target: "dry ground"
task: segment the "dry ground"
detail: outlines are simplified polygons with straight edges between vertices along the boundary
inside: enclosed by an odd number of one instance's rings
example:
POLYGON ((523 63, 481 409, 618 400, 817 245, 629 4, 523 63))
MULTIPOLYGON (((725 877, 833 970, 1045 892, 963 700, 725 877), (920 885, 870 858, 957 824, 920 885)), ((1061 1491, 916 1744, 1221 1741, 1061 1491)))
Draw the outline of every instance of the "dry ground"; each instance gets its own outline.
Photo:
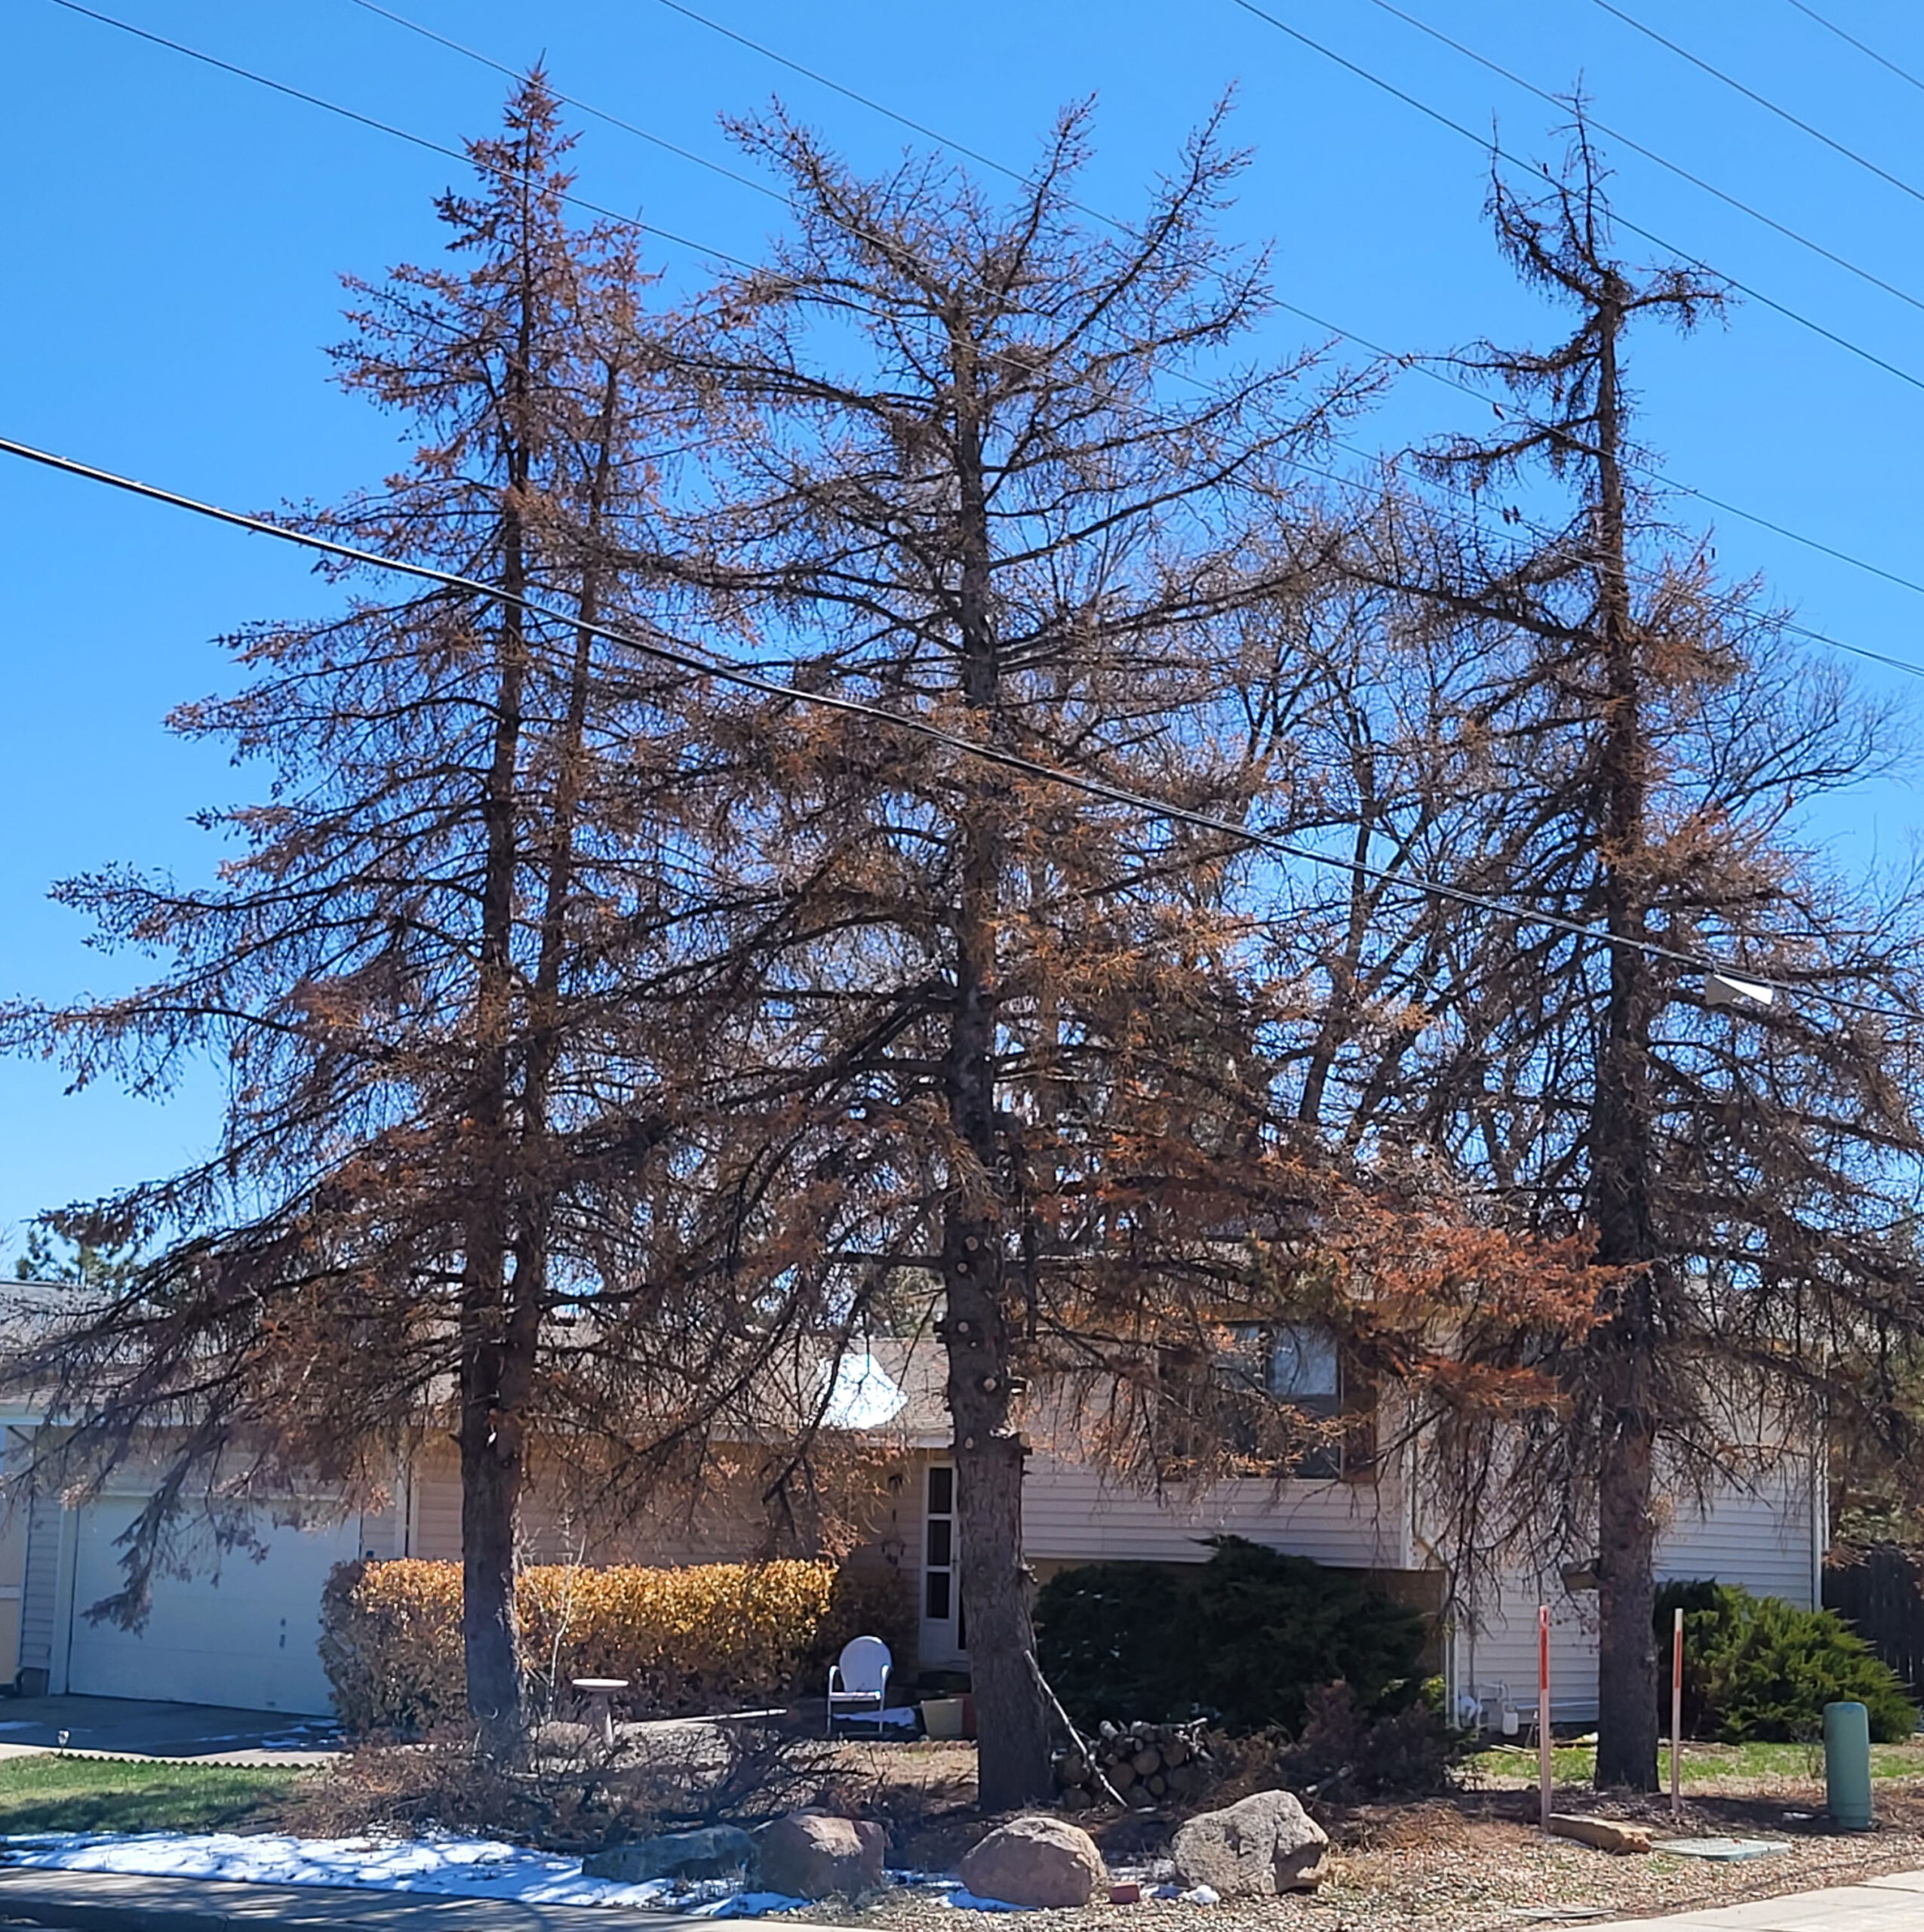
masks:
MULTIPOLYGON (((1534 1791, 1499 1787, 1521 1783, 1520 1766, 1498 1759, 1480 1769, 1483 1788, 1421 1804, 1314 1808, 1334 1841, 1333 1877, 1316 1897, 1205 1909, 1168 1900, 1041 1915, 1063 1932, 1203 1932, 1246 1926, 1317 1932, 1514 1932, 1520 1926, 1655 1914, 1850 1882, 1876 1873, 1924 1868, 1924 1749, 1915 1766, 1889 1762, 1877 1783, 1879 1829, 1864 1835, 1832 1833, 1807 1753, 1789 1748, 1779 1755, 1710 1752, 1686 1759, 1683 1834, 1763 1836, 1788 1842, 1788 1851, 1744 1863, 1721 1864, 1663 1854, 1617 1857, 1536 1832, 1534 1791)), ((844 1745, 840 1755, 850 1795, 890 1828, 892 1866, 947 1872, 986 1826, 975 1817, 973 1749, 926 1743, 890 1746, 844 1745)), ((957 1913, 930 1892, 904 1890, 797 1915, 896 1932, 959 1932, 957 1913)), ((1139 1869, 1166 1852, 1176 1815, 1090 1814, 1078 1818, 1097 1838, 1113 1870, 1139 1869)), ((1670 1835, 1668 1801, 1606 1800, 1575 1786, 1559 1791, 1560 1807, 1640 1818, 1670 1835)))

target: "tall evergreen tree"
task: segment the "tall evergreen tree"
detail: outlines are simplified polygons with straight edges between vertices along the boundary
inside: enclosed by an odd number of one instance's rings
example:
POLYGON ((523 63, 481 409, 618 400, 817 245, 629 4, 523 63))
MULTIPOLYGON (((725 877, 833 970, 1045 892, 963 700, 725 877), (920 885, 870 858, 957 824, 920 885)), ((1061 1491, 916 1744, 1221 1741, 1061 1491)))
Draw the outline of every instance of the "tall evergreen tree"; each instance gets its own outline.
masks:
POLYGON ((60 1447, 71 1469, 97 1471, 166 1421, 164 1475, 129 1548, 120 1615, 143 1614, 149 1577, 180 1510, 278 1493, 293 1472, 377 1484, 410 1431, 453 1422, 463 1487, 463 1632, 470 1709, 496 1749, 512 1751, 521 1725, 514 1552, 534 1430, 556 1455, 600 1444, 646 1447, 686 1426, 718 1334, 732 1332, 716 1293, 670 1261, 689 1237, 668 1174, 699 1121, 702 1035, 715 998, 702 934, 714 889, 690 832, 702 762, 677 681, 595 628, 611 619, 644 635, 668 596, 632 562, 689 424, 637 306, 645 289, 627 235, 570 227, 556 103, 537 73, 512 95, 501 135, 471 143, 475 187, 441 200, 448 259, 352 288, 352 337, 334 355, 341 383, 398 416, 411 448, 384 487, 300 520, 329 538, 456 574, 484 589, 392 596, 392 577, 345 568, 346 608, 326 618, 261 623, 233 641, 245 687, 174 714, 183 736, 223 741, 269 775, 263 799, 205 819, 236 848, 205 889, 111 870, 68 881, 57 896, 94 916, 103 943, 167 956, 165 976, 116 999, 6 1014, 9 1040, 158 1095, 201 1053, 228 1069, 224 1133, 204 1162, 62 1217, 85 1240, 138 1240, 152 1257, 103 1294, 83 1294, 21 1367, 76 1423, 60 1447), (678 1306, 661 1282, 695 1282, 678 1306))
POLYGON ((1575 313, 1573 333, 1547 351, 1480 349, 1462 364, 1501 385, 1501 431, 1438 445, 1428 467, 1468 498, 1386 518, 1355 553, 1361 576, 1404 602, 1403 654, 1428 657, 1433 749, 1382 829, 1422 823, 1422 862, 1446 881, 1548 916, 1539 921, 1394 891, 1372 946, 1376 995, 1421 1015, 1421 1026, 1351 1034, 1324 1105, 1360 1134, 1386 1131, 1432 1143, 1516 1226, 1587 1239, 1606 1285, 1601 1322, 1536 1354, 1563 1386, 1563 1408, 1508 1447, 1485 1417, 1448 1429, 1437 1493, 1464 1558, 1502 1549, 1596 1563, 1600 1629, 1598 1780, 1647 1789, 1655 1785, 1658 1701, 1651 1614, 1661 1496, 1708 1481, 1757 1480, 1760 1445, 1817 1441, 1843 1414, 1886 1431, 1898 1426, 1901 1364, 1924 1340, 1924 1284, 1902 1232, 1924 1151, 1918 1109, 1924 908, 1910 879, 1852 881, 1827 854, 1809 814, 1825 798, 1891 768, 1904 749, 1894 718, 1796 645, 1752 586, 1719 584, 1705 544, 1679 547, 1664 524, 1633 429, 1624 344, 1639 320, 1692 325, 1719 307, 1719 291, 1694 269, 1635 273, 1615 256, 1601 172, 1579 115, 1566 169, 1526 195, 1497 180, 1491 206, 1500 246, 1525 280, 1575 313), (1520 509, 1544 483, 1575 499, 1563 525, 1541 531, 1520 509), (1683 962, 1726 962, 1721 981, 1683 962), (1796 990, 1744 993, 1759 979, 1796 990))

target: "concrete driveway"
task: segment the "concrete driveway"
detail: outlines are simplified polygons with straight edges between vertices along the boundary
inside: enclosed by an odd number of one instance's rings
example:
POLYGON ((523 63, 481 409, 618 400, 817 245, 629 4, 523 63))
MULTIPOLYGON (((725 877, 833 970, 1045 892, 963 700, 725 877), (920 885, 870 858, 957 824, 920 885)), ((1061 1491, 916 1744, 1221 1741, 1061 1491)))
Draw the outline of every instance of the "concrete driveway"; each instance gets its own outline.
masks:
POLYGON ((0 1756, 53 1749, 166 1759, 294 1766, 330 1761, 338 1751, 338 1732, 331 1719, 234 1708, 81 1696, 57 1696, 35 1698, 0 1698, 0 1756))

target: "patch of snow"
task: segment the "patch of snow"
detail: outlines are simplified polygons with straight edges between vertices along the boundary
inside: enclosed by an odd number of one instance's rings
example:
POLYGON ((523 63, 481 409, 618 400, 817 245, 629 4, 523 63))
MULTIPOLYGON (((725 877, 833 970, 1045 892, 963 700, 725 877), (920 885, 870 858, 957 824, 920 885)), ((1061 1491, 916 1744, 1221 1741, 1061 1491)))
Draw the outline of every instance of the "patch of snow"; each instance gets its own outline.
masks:
POLYGON ((988 1912, 1013 1912, 1028 1909, 1008 1902, 979 1897, 969 1892, 958 1884, 947 1891, 942 1903, 957 1909, 988 1912))
POLYGON ((180 1834, 154 1832, 128 1835, 51 1835, 0 1839, 0 1865, 294 1885, 334 1886, 520 1900, 539 1904, 671 1906, 673 1887, 661 1880, 631 1884, 582 1876, 580 1860, 493 1841, 446 1835, 403 1839, 367 1836, 336 1839, 303 1839, 284 1834, 180 1834))

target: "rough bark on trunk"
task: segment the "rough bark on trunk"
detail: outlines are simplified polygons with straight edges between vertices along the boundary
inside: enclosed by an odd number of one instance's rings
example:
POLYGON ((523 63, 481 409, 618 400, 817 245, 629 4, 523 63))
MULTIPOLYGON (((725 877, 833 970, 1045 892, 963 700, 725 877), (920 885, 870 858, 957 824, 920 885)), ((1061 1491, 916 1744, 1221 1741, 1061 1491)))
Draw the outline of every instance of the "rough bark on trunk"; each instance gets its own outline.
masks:
POLYGON ((1646 938, 1646 761, 1640 709, 1640 669, 1628 590, 1617 342, 1624 318, 1621 300, 1608 298, 1600 307, 1597 423, 1599 586, 1607 700, 1599 774, 1604 789, 1604 820, 1599 839, 1611 949, 1609 992, 1592 1112, 1590 1155, 1599 1263, 1624 1272, 1597 1346, 1603 1373, 1599 1378, 1599 1724, 1596 1783, 1652 1791, 1657 1785, 1658 1682, 1654 1637, 1653 1368, 1657 1249, 1652 1191, 1653 1158, 1649 1087, 1649 1040, 1652 1002, 1650 963, 1637 945, 1646 938))
POLYGON ((532 1374, 539 1320, 527 1320, 526 1297, 536 1283, 518 1267, 511 1281, 509 1039, 513 1015, 515 886, 519 859, 518 778, 529 647, 521 598, 530 582, 524 514, 530 472, 527 407, 533 323, 531 266, 523 259, 520 328, 503 408, 500 612, 490 764, 483 780, 481 816, 485 835, 475 1012, 475 1064, 467 1181, 471 1194, 463 1263, 459 1437, 463 1490, 463 1647, 469 1713, 490 1753, 509 1760, 519 1755, 523 1739, 523 1687, 515 1583, 516 1547, 524 1466, 521 1414, 532 1374))
MULTIPOLYGON (((1047 1796, 1050 1786, 1047 1719, 1030 1661, 1034 1644, 1022 1534, 1022 1444, 1011 1425, 1010 1340, 1006 1304, 1003 1160, 996 1106, 997 948, 1004 860, 1000 788, 968 774, 957 833, 961 875, 954 928, 955 978, 948 1070, 951 1123, 977 1171, 952 1178, 942 1232, 945 1325, 961 1553, 961 1596, 978 1720, 979 1803, 989 1813, 1016 1808, 1047 1796)), ((962 544, 959 610, 964 700, 979 728, 994 732, 1000 666, 991 609, 989 533, 979 426, 974 414, 975 371, 967 336, 956 332, 957 441, 962 544)))

